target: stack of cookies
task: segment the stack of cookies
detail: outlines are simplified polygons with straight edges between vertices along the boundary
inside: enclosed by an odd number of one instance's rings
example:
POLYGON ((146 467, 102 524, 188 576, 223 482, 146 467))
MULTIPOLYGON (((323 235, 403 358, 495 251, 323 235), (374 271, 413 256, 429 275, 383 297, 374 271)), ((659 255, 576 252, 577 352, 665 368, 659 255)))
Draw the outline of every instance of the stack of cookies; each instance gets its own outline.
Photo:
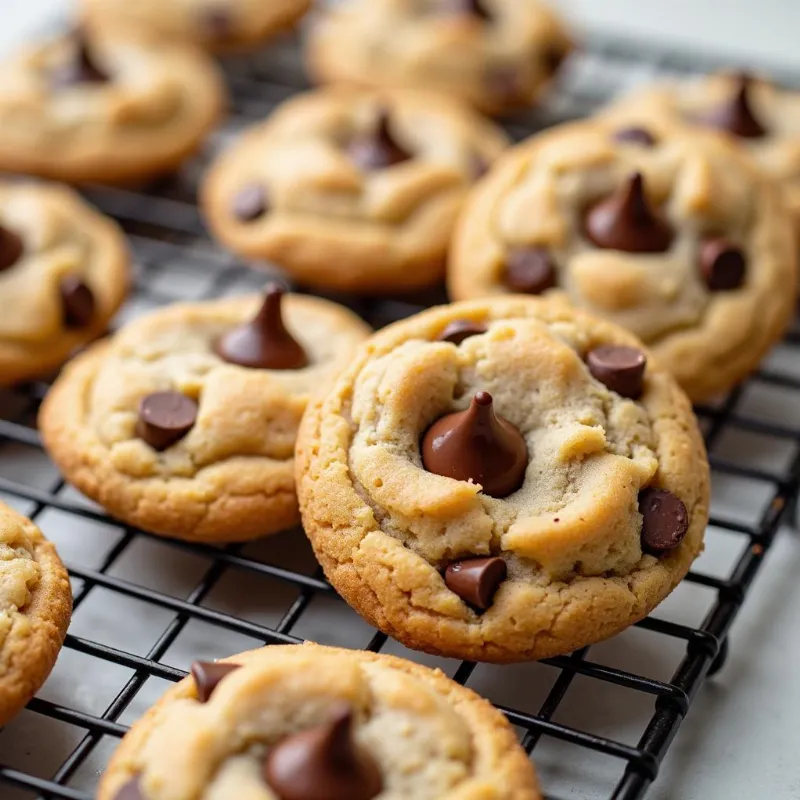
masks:
MULTIPOLYGON (((727 391, 751 372, 788 327, 794 308, 800 223, 800 100, 747 75, 721 75, 695 83, 651 88, 590 119, 551 129, 513 147, 500 126, 482 115, 515 113, 557 89, 556 75, 574 47, 563 26, 538 0, 343 0, 319 10, 305 37, 308 72, 322 86, 289 100, 213 159, 200 186, 201 207, 214 238, 250 264, 283 270, 288 286, 359 296, 397 296, 446 284, 452 302, 375 332, 344 306, 271 282, 260 295, 162 307, 100 340, 127 293, 129 260, 122 230, 63 185, 6 181, 0 188, 0 283, 6 303, 0 325, 0 381, 7 385, 46 377, 72 357, 50 388, 38 420, 45 447, 68 481, 123 523, 157 535, 210 544, 246 541, 302 525, 326 576, 347 602, 370 623, 415 650, 494 663, 533 660, 566 653, 611 636, 646 616, 680 582, 703 547, 710 493, 708 459, 691 405, 727 391)), ((245 653, 194 668, 126 737, 99 787, 100 800, 240 800, 371 800, 375 798, 533 800, 540 797, 533 769, 504 718, 481 699, 437 673, 395 658, 305 645, 245 653)), ((174 170, 199 149, 226 109, 224 83, 210 53, 250 50, 306 14, 310 0, 139 0, 82 0, 79 25, 63 36, 25 49, 0 68, 0 169, 74 183, 138 184, 174 170)), ((56 659, 69 620, 69 585, 56 553, 33 524, 0 506, 0 617, 25 623, 0 628, 1 663, 15 666, 0 676, 0 725, 36 692, 56 659), (23 654, 33 648, 42 655, 32 668, 23 654)))

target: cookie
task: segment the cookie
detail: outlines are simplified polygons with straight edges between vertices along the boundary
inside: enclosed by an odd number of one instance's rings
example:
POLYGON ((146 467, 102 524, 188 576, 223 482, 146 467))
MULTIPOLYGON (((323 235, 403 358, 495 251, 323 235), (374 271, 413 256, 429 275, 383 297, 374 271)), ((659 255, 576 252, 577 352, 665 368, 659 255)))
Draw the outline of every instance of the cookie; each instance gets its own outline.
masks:
POLYGON ((335 374, 347 365, 357 345, 369 334, 368 326, 341 306, 313 297, 287 296, 273 285, 264 298, 248 297, 169 306, 128 324, 109 341, 95 346, 69 364, 46 398, 38 422, 46 449, 69 481, 120 520, 158 534, 194 541, 244 541, 296 525, 298 513, 293 474, 293 453, 297 428, 310 395, 330 384, 335 374))
POLYGON ((492 115, 532 105, 549 85, 572 48, 570 39, 556 16, 537 0, 364 0, 343 0, 324 9, 309 34, 306 52, 308 70, 315 81, 353 84, 378 88, 426 88, 454 96, 492 115))
POLYGON ((126 295, 128 284, 128 256, 124 237, 116 224, 89 206, 74 192, 61 186, 0 181, 0 385, 43 376, 62 364, 74 350, 101 335, 126 295))
POLYGON ((299 434, 296 457, 298 490, 304 526, 328 578, 340 593, 367 621, 410 647, 450 657, 497 662, 535 660, 571 651, 611 636, 646 616, 681 580, 702 547, 709 506, 709 472, 703 442, 688 400, 673 379, 628 332, 554 300, 513 296, 438 307, 388 327, 373 337, 327 395, 310 405, 299 434))
POLYGON ((797 233, 800 239, 800 93, 779 86, 767 80, 756 78, 745 73, 722 73, 690 81, 660 84, 638 91, 614 104, 607 112, 609 117, 631 125, 647 125, 652 118, 664 118, 723 131, 748 150, 763 170, 784 188, 786 197, 794 216, 797 233))
POLYGON ((171 689, 127 734, 104 774, 97 800, 192 800, 197 797, 272 800, 370 800, 374 798, 428 800, 541 800, 533 767, 502 714, 470 690, 451 681, 443 673, 392 656, 305 644, 297 646, 273 646, 239 654, 219 662, 195 662, 190 676, 171 689))
POLYGON ((212 231, 229 247, 243 256, 273 260, 303 285, 359 293, 378 293, 412 290, 442 281, 446 251, 455 220, 470 186, 484 173, 508 143, 500 129, 459 104, 437 95, 413 91, 376 92, 332 87, 287 100, 269 119, 248 131, 212 166, 202 188, 202 205, 212 231))
POLYGON ((462 299, 513 292, 527 293, 556 292, 566 295, 572 303, 623 325, 643 339, 696 403, 727 390, 749 374, 783 333, 793 314, 796 260, 791 217, 777 188, 764 177, 742 150, 719 135, 652 120, 646 127, 590 120, 555 128, 518 146, 476 190, 461 216, 451 251, 448 280, 451 298, 462 299))
POLYGON ((0 502, 0 727, 4 726, 17 714, 42 686, 53 668, 65 637, 72 609, 72 593, 67 573, 53 545, 46 540, 37 526, 4 503, 0 502))
POLYGON ((171 42, 181 42, 205 48, 215 52, 237 51, 252 48, 298 20, 311 7, 311 0, 184 0, 89 0, 82 0, 81 17, 86 26, 93 30, 134 30, 159 37, 171 42))
POLYGON ((29 173, 66 181, 113 183, 136 181, 175 169, 196 150, 220 116, 224 105, 224 90, 218 71, 209 58, 200 52, 173 44, 158 44, 138 39, 105 36, 88 38, 78 32, 26 47, 0 66, 0 170, 29 173))

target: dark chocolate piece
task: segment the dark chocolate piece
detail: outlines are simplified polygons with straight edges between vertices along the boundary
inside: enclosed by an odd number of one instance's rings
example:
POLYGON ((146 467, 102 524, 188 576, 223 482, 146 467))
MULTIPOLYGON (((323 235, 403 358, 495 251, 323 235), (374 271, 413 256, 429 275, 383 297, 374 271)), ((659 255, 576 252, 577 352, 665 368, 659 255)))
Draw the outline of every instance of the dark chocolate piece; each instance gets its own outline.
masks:
POLYGON ((96 301, 92 291, 82 278, 76 275, 68 274, 60 280, 59 289, 61 298, 63 318, 65 327, 76 329, 85 328, 94 320, 96 308, 96 301))
POLYGON ((555 287, 557 283, 557 274, 552 260, 546 249, 537 247, 513 249, 507 256, 504 280, 507 287, 513 292, 537 295, 555 287))
POLYGON ((13 266, 21 257, 24 251, 24 245, 21 237, 9 229, 4 227, 0 226, 0 271, 3 271, 13 266))
POLYGON ((159 451, 167 449, 185 436, 195 424, 198 411, 198 407, 194 400, 178 392, 165 391, 150 394, 142 399, 139 409, 139 418, 136 430, 137 435, 153 448, 159 451))
POLYGON ((459 345, 467 338, 485 333, 487 329, 484 325, 465 319, 459 319, 449 323, 438 337, 438 341, 444 341, 459 345))
POLYGON ((657 555, 677 547, 687 534, 689 526, 688 512, 683 502, 671 492, 655 488, 646 488, 639 493, 639 511, 643 517, 641 537, 643 552, 657 555))
POLYGON ((369 133, 357 136, 347 145, 347 152, 352 162, 361 170, 367 172, 389 168, 412 158, 411 154, 400 145, 392 131, 390 112, 385 108, 380 110, 375 127, 369 133))
POLYGON ((612 390, 624 397, 635 399, 641 395, 643 387, 643 380, 646 367, 646 358, 643 352, 633 347, 610 345, 602 345, 590 351, 587 356, 587 364, 592 375, 612 390))
POLYGON ((266 191, 262 185, 255 183, 244 185, 234 196, 231 205, 231 209, 235 218, 242 222, 250 222, 263 216, 268 211, 268 201, 266 191))
POLYGON ((507 566, 504 560, 498 557, 489 557, 485 558, 474 558, 458 561, 448 566, 445 572, 445 582, 448 588, 472 606, 484 610, 490 607, 496 592, 500 585, 507 578, 507 566))
POLYGON ((741 249, 726 239, 721 237, 707 239, 701 243, 700 252, 700 269, 707 286, 711 291, 723 291, 737 289, 743 284, 746 270, 745 258, 741 249))
POLYGON ((207 703, 212 694, 221 681, 230 673, 240 668, 238 664, 196 661, 191 665, 191 673, 195 682, 198 700, 202 703, 207 703))
POLYGON ((751 105, 749 93, 751 79, 747 74, 742 74, 737 77, 733 93, 725 103, 701 117, 700 121, 708 125, 733 134, 741 138, 761 138, 767 134, 767 130, 757 118, 751 105))

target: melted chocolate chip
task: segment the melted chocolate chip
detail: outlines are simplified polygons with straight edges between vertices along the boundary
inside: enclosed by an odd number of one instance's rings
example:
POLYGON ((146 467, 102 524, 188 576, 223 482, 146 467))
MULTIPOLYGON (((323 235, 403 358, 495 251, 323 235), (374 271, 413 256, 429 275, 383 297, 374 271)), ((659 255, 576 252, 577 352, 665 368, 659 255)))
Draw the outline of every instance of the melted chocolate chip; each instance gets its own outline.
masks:
POLYGON ((237 664, 196 661, 191 665, 191 673, 196 685, 197 697, 200 703, 207 703, 212 694, 221 681, 230 673, 240 668, 237 664))
POLYGON ((507 566, 504 559, 497 557, 475 558, 458 561, 448 566, 445 572, 445 582, 448 588, 472 606, 484 610, 490 607, 496 592, 500 585, 507 578, 507 566))
POLYGON ((528 461, 527 446, 521 433, 511 423, 495 414, 491 394, 481 391, 476 394, 467 410, 446 415, 433 424, 425 434, 422 441, 422 461, 427 471, 462 481, 470 481, 480 485, 484 493, 499 498, 512 494, 522 485, 528 461))
POLYGON ((198 411, 198 407, 194 400, 178 392, 166 391, 151 394, 143 398, 140 404, 136 432, 139 437, 156 450, 161 451, 167 449, 185 436, 195 424, 198 411))
POLYGON ((613 136, 614 140, 618 142, 640 145, 649 148, 655 146, 657 142, 656 138, 647 129, 640 127, 629 127, 617 130, 613 136))
POLYGON ((277 370, 300 369, 308 365, 308 360, 305 351, 286 328, 283 321, 282 306, 284 291, 278 284, 270 284, 266 290, 264 302, 254 319, 230 331, 219 339, 214 347, 216 352, 224 361, 246 367, 277 370))
POLYGON ((250 222, 263 216, 268 211, 268 202, 265 188, 259 184, 253 183, 246 185, 236 192, 232 200, 231 209, 234 217, 241 222, 250 222))
POLYGON ((750 102, 749 91, 751 80, 749 76, 742 74, 737 79, 733 94, 725 103, 700 118, 701 122, 711 126, 728 132, 742 138, 760 138, 766 135, 767 131, 755 115, 750 102))
POLYGON ((356 742, 353 733, 353 715, 350 707, 342 706, 335 714, 330 723, 286 737, 269 751, 264 766, 264 777, 271 789, 276 792, 281 800, 371 800, 383 790, 383 784, 379 766, 369 753, 356 742))
POLYGON ((487 329, 484 325, 465 319, 458 319, 448 324, 439 336, 438 340, 460 345, 463 341, 469 337, 486 333, 487 329))
POLYGON ((555 267, 549 253, 543 248, 532 247, 515 249, 507 255, 504 281, 507 287, 513 292, 529 294, 540 294, 556 286, 557 278, 555 267))
POLYGON ((678 546, 687 534, 689 526, 688 512, 683 502, 669 491, 648 487, 639 493, 639 510, 643 518, 641 537, 643 551, 656 555, 673 549, 678 546))
POLYGON ((85 282, 79 276, 67 274, 61 279, 59 286, 64 324, 67 328, 79 329, 87 327, 94 319, 96 308, 96 302, 93 292, 85 282))
POLYGON ((590 208, 585 218, 585 234, 598 247, 636 253, 653 253, 666 251, 672 242, 673 232, 669 226, 651 207, 645 194, 643 176, 636 172, 611 195, 590 208))
POLYGON ((635 399, 641 395, 643 387, 643 380, 646 367, 646 358, 643 352, 633 347, 610 345, 602 345, 590 351, 587 355, 587 364, 592 375, 610 389, 623 397, 635 399))
POLYGON ((374 129, 369 133, 355 137, 347 146, 347 153, 352 162, 361 170, 366 172, 379 170, 391 167, 412 158, 412 155, 399 144, 392 131, 389 110, 381 109, 374 129))
POLYGON ((0 226, 0 271, 3 271, 13 266, 22 256, 24 249, 24 245, 20 236, 8 229, 0 226))
POLYGON ((57 68, 51 76, 51 83, 56 88, 65 88, 81 84, 96 84, 108 82, 110 77, 96 62, 85 35, 79 30, 73 34, 74 48, 69 60, 57 68))
POLYGON ((722 237, 718 237, 702 241, 700 249, 700 270, 709 289, 713 291, 719 291, 732 290, 740 287, 744 281, 746 269, 744 254, 740 248, 722 237))
POLYGON ((134 777, 122 786, 115 796, 113 800, 145 800, 144 796, 140 788, 140 782, 138 777, 134 777))

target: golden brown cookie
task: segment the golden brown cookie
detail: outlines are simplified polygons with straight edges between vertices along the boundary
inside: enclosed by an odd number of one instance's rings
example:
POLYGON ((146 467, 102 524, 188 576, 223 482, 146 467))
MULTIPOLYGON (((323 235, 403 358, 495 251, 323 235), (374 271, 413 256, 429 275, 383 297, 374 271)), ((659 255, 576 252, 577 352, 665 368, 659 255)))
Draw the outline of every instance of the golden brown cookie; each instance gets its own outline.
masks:
POLYGON ((120 36, 100 36, 87 40, 84 35, 75 34, 28 46, 0 65, 0 169, 74 182, 117 183, 143 179, 172 170, 195 151, 221 115, 224 105, 224 89, 216 67, 204 53, 172 43, 159 44, 120 36))
POLYGON ((658 84, 635 92, 614 104, 606 113, 610 118, 626 124, 647 127, 650 120, 663 118, 723 131, 748 150, 762 169, 784 187, 800 238, 800 93, 779 86, 769 81, 744 74, 724 73, 689 81, 658 84))
POLYGON ((572 48, 571 41, 555 15, 538 0, 345 0, 328 6, 317 19, 307 42, 308 72, 319 82, 347 83, 378 88, 425 88, 451 95, 493 115, 533 104, 548 85, 572 48))
POLYGON ((304 527, 332 585, 364 618, 409 647, 452 657, 501 662, 541 659, 608 638, 647 615, 681 580, 700 551, 708 517, 709 475, 704 446, 689 403, 671 376, 626 331, 556 301, 516 296, 460 303, 427 311, 376 333, 326 396, 310 405, 297 440, 297 482, 304 527))
POLYGON ((76 194, 64 186, 5 182, 0 183, 0 385, 42 376, 62 364, 74 350, 101 335, 124 299, 128 286, 128 255, 124 237, 116 224, 89 206, 76 194))
POLYGON ((83 21, 90 29, 121 31, 135 30, 171 41, 195 45, 217 52, 235 51, 252 48, 298 20, 310 7, 313 0, 134 0, 82 0, 81 15, 83 21))
POLYGON ((646 128, 600 121, 585 121, 552 129, 515 148, 475 191, 461 216, 451 252, 448 281, 451 298, 462 299, 513 292, 565 294, 573 304, 606 317, 632 331, 648 345, 695 402, 727 390, 751 372, 784 331, 793 313, 796 264, 791 218, 778 189, 764 177, 742 150, 717 134, 652 120, 646 128))
POLYGON ((0 501, 0 728, 8 723, 25 705, 45 682, 55 663, 65 637, 72 609, 72 593, 67 573, 52 544, 46 540, 37 526, 0 501))
POLYGON ((92 347, 67 367, 44 401, 39 422, 45 446, 68 480, 119 519, 155 533, 189 540, 241 541, 271 534, 299 521, 293 474, 293 453, 297 428, 310 395, 329 385, 370 329, 347 309, 318 298, 292 295, 281 299, 281 291, 273 287, 265 298, 249 297, 170 306, 129 324, 108 341, 92 347))
POLYGON ((297 646, 273 646, 240 654, 214 663, 194 663, 191 676, 172 688, 125 737, 103 776, 97 800, 192 800, 199 797, 218 800, 388 800, 541 800, 534 769, 502 714, 470 690, 453 682, 442 673, 392 656, 305 644, 297 646))
POLYGON ((499 128, 451 100, 417 91, 374 92, 340 88, 321 90, 296 97, 283 104, 268 120, 246 132, 212 167, 202 188, 202 206, 213 232, 234 251, 245 256, 273 260, 302 284, 357 293, 379 293, 415 289, 441 282, 450 234, 468 189, 504 149, 507 140, 499 128))

